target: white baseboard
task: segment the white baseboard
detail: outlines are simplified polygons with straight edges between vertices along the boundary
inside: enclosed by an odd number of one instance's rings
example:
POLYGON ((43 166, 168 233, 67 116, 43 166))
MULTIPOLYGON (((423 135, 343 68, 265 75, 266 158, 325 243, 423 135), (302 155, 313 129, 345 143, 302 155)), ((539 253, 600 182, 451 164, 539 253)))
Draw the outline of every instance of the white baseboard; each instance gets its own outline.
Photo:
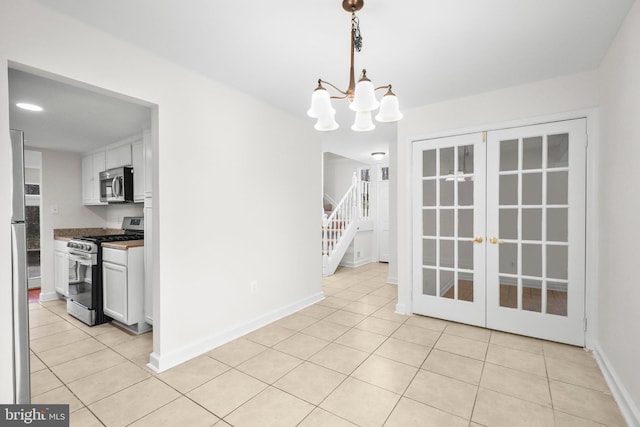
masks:
POLYGON ((411 313, 407 313, 407 310, 405 304, 399 304, 396 304, 395 313, 405 315, 409 314, 411 313))
POLYGON ((325 298, 323 292, 318 293, 281 308, 275 310, 259 317, 246 322, 228 330, 207 337, 199 341, 170 352, 162 354, 158 354, 154 351, 150 356, 150 360, 147 366, 154 371, 159 373, 171 368, 216 348, 280 319, 296 312, 325 298))
POLYGON ((372 258, 367 258, 358 260, 354 262, 350 261, 345 261, 344 258, 343 259, 339 264, 341 266, 353 268, 359 267, 370 263, 375 262, 372 258))
POLYGON ((385 283, 396 285, 398 285, 398 277, 396 276, 388 276, 387 278, 387 282, 385 283))
POLYGON ((596 341, 593 352, 597 362, 614 397, 628 425, 632 427, 640 427, 640 410, 630 395, 620 378, 611 364, 610 361, 596 341))
POLYGON ((51 292, 44 293, 42 291, 40 294, 39 301, 42 302, 51 301, 56 300, 60 298, 60 295, 55 291, 51 292))

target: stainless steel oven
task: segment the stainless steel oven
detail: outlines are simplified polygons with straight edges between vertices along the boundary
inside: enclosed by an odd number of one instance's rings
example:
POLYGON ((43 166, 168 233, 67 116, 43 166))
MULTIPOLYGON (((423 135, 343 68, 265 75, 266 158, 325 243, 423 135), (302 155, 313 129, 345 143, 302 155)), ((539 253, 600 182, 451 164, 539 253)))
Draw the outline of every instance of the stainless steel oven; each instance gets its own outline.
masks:
POLYGON ((96 287, 99 282, 99 269, 97 265, 97 253, 92 253, 80 248, 69 247, 68 254, 70 262, 75 273, 74 280, 69 282, 69 298, 67 301, 67 311, 75 317, 90 325, 101 323, 97 311, 98 302, 95 297, 96 295, 96 287))

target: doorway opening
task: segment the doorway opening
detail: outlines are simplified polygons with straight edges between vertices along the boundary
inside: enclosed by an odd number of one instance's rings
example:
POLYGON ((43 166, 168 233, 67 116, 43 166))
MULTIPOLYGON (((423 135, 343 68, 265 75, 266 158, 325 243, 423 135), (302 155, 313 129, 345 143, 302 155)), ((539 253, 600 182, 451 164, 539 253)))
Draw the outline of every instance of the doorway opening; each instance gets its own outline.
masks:
MULTIPOLYGON (((25 138, 25 175, 27 246, 24 256, 28 263, 29 277, 29 302, 41 307, 32 306, 29 312, 31 331, 23 339, 31 343, 32 361, 41 369, 49 369, 63 361, 48 356, 55 353, 45 344, 49 335, 57 333, 68 333, 70 326, 80 329, 88 326, 68 315, 64 296, 57 291, 56 282, 61 278, 68 281, 71 276, 68 258, 61 263, 57 262, 56 230, 77 230, 78 236, 87 235, 86 229, 120 229, 124 216, 145 216, 144 270, 151 269, 155 241, 152 234, 153 193, 151 184, 156 180, 158 139, 158 107, 150 103, 19 64, 11 63, 8 71, 10 127, 23 131, 25 138), (101 203, 87 203, 84 189, 83 158, 103 148, 122 144, 131 146, 130 157, 144 162, 144 171, 136 178, 143 178, 144 187, 135 203, 116 205, 101 203), (20 111, 15 104, 26 101, 43 106, 43 112, 20 111), (28 160, 31 155, 40 159, 36 167, 28 160), (56 275, 56 265, 62 265, 61 274, 56 275)), ((146 323, 153 323, 153 275, 150 270, 144 277, 145 298, 144 305, 146 323)), ((153 349, 153 332, 139 336, 145 342, 146 362, 153 349)), ((96 175, 107 169, 105 163, 96 175)), ((96 333, 96 347, 101 345, 96 333)), ((53 344, 60 352, 64 349, 53 344)))

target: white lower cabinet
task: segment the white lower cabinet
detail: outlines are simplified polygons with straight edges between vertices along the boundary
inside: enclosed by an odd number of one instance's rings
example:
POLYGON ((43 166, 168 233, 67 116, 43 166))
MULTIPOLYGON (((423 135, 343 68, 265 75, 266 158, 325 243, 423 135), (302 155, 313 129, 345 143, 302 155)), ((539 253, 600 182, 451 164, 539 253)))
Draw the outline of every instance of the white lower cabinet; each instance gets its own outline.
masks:
POLYGON ((68 256, 67 243, 66 241, 56 240, 54 242, 54 285, 56 292, 57 292, 67 297, 69 296, 69 287, 70 265, 68 256))
POLYGON ((104 313, 116 320, 121 322, 127 324, 129 315, 127 310, 128 300, 128 278, 126 266, 103 261, 103 271, 104 313))
POLYGON ((123 249, 103 248, 102 252, 103 298, 103 310, 106 315, 126 326, 130 330, 136 333, 141 333, 151 328, 144 320, 144 247, 133 247, 135 248, 123 249))

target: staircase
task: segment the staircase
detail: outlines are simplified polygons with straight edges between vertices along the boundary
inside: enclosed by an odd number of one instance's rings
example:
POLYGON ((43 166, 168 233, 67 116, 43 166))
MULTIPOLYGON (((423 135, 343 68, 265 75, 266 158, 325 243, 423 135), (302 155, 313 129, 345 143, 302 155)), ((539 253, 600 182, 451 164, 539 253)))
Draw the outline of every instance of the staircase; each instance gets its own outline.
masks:
POLYGON ((357 232, 359 222, 369 219, 369 182, 360 180, 354 172, 351 186, 330 214, 323 210, 322 225, 322 249, 323 275, 333 275, 357 232))

